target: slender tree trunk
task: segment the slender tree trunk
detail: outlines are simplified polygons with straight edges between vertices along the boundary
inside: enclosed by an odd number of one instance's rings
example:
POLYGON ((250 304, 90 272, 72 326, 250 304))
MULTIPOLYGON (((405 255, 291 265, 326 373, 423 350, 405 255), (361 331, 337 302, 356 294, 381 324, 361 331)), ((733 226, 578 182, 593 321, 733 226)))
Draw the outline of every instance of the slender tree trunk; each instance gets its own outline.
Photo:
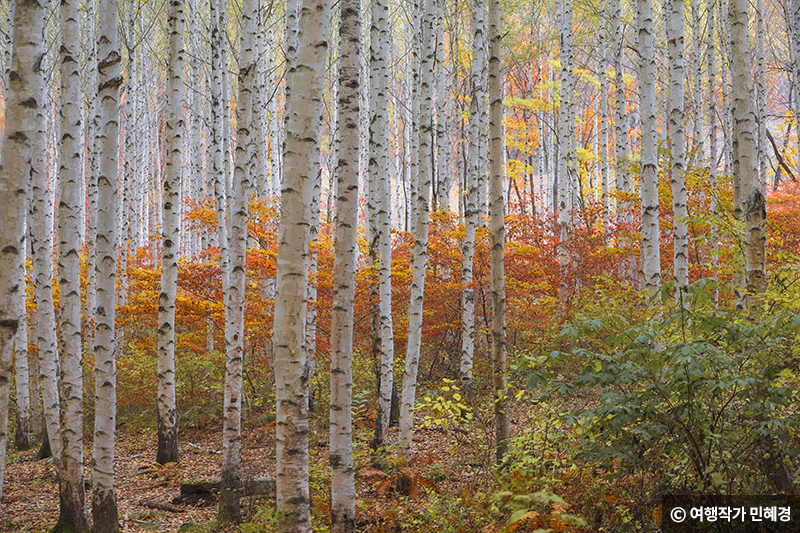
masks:
MULTIPOLYGON (((800 0, 790 0, 788 8, 789 26, 788 30, 791 50, 792 68, 794 96, 794 109, 796 122, 800 125, 800 92, 800 0)), ((798 133, 797 136, 798 150, 800 153, 800 128, 797 128, 798 133)), ((800 160, 798 166, 800 169, 800 160)))
POLYGON ((751 71, 748 23, 748 0, 731 0, 728 5, 728 17, 731 37, 730 41, 734 132, 733 130, 733 172, 735 188, 738 184, 740 200, 737 218, 745 221, 745 287, 747 294, 747 306, 753 309, 766 289, 765 227, 766 217, 766 205, 758 173, 758 156, 755 136, 757 131, 756 116, 753 104, 753 85, 751 71))
POLYGON ((230 217, 230 250, 231 268, 227 299, 225 336, 226 356, 225 390, 223 424, 222 483, 220 491, 219 518, 224 521, 237 522, 241 520, 240 502, 241 488, 241 398, 243 391, 242 377, 244 350, 244 317, 246 278, 246 251, 248 216, 248 205, 251 187, 250 172, 256 152, 252 142, 253 108, 253 88, 255 84, 257 50, 253 49, 256 42, 257 0, 245 0, 242 10, 241 48, 238 77, 239 95, 237 101, 237 139, 234 178, 230 217))
POLYGON ((567 286, 566 269, 568 265, 568 255, 567 242, 569 235, 571 214, 570 197, 572 182, 571 172, 572 150, 573 142, 571 138, 573 131, 570 122, 574 122, 576 116, 572 113, 573 95, 573 85, 570 66, 572 59, 572 13, 571 0, 559 0, 559 27, 560 90, 559 97, 557 139, 559 156, 558 161, 558 173, 559 177, 557 189, 558 209, 559 242, 557 254, 561 270, 562 284, 559 292, 562 300, 566 297, 567 286))
POLYGON ((303 343, 306 317, 308 274, 306 269, 309 250, 309 234, 310 206, 319 163, 319 134, 321 130, 322 100, 330 8, 329 0, 303 0, 301 4, 296 61, 290 62, 287 83, 291 82, 291 96, 287 100, 284 154, 283 183, 277 267, 277 292, 275 300, 274 337, 274 360, 277 395, 277 433, 276 440, 278 533, 311 532, 308 469, 307 355, 303 343))
POLYGON ((460 366, 460 382, 462 391, 470 398, 474 397, 472 385, 473 379, 473 359, 475 347, 475 290, 473 286, 474 252, 479 212, 477 204, 480 163, 482 147, 480 143, 482 139, 480 129, 481 123, 480 118, 485 102, 484 79, 483 74, 485 67, 485 0, 476 0, 473 4, 472 22, 473 26, 472 62, 470 78, 471 95, 469 131, 469 159, 466 177, 465 237, 462 247, 462 342, 460 366))
POLYGON ((652 0, 637 0, 639 59, 640 107, 642 125, 641 158, 642 267, 641 276, 645 290, 651 293, 660 287, 661 283, 659 238, 659 227, 657 147, 657 133, 655 75, 655 51, 652 0))
MULTIPOLYGON (((612 22, 614 29, 615 108, 616 115, 615 122, 615 179, 617 189, 626 194, 631 194, 631 189, 628 168, 629 163, 626 90, 623 72, 623 60, 625 47, 621 0, 614 0, 612 22)), ((617 205, 618 215, 624 226, 631 225, 632 219, 630 201, 624 201, 617 205)), ((631 257, 623 260, 623 273, 630 279, 634 279, 631 257)))
POLYGON ((98 93, 100 122, 98 136, 99 159, 100 163, 97 179, 98 205, 97 223, 98 227, 96 276, 97 294, 95 345, 95 419, 92 484, 92 513, 95 533, 106 533, 120 530, 115 486, 114 451, 116 424, 116 355, 117 351, 115 323, 117 297, 116 276, 118 243, 116 210, 118 179, 119 139, 119 119, 120 115, 119 96, 122 80, 117 22, 119 7, 117 0, 99 0, 98 73, 98 93))
MULTIPOLYGON (((55 458, 54 464, 58 469, 60 465, 60 405, 58 385, 59 365, 56 318, 54 307, 52 283, 53 275, 53 217, 54 207, 52 203, 53 180, 48 181, 46 154, 47 154, 47 138, 44 97, 44 85, 40 83, 35 97, 40 104, 37 110, 35 131, 33 140, 34 146, 31 163, 31 209, 33 268, 37 321, 37 343, 42 400, 44 409, 45 432, 49 450, 55 458)), ((43 441, 43 447, 39 454, 43 457, 49 455, 43 441)))
POLYGON ((369 163, 370 185, 370 200, 374 207, 374 217, 371 223, 374 246, 378 260, 378 317, 377 323, 378 338, 375 344, 379 349, 380 359, 379 377, 380 385, 375 437, 373 447, 377 449, 385 445, 389 429, 394 379, 394 345, 392 325, 391 280, 391 244, 390 221, 391 193, 389 185, 390 168, 388 127, 389 97, 389 73, 387 63, 390 44, 388 0, 373 0, 372 8, 370 78, 370 156, 369 163))
MULTIPOLYGON (((17 425, 15 435, 15 447, 19 450, 26 450, 30 448, 30 384, 28 362, 28 329, 27 310, 26 279, 27 274, 25 263, 26 255, 23 251, 22 256, 23 260, 16 265, 15 272, 17 278, 15 284, 23 289, 16 296, 15 302, 18 325, 14 340, 14 356, 16 384, 16 415, 17 425)), ((23 218, 20 223, 23 236, 27 237, 28 233, 26 212, 23 205, 23 218)), ((25 246, 23 250, 27 249, 27 239, 25 239, 25 246)))
POLYGON ((36 0, 17 0, 14 7, 15 17, 12 40, 13 44, 6 96, 6 112, 0 168, 0 496, 1 500, 7 445, 7 432, 14 335, 25 326, 19 323, 19 301, 25 298, 25 278, 18 275, 24 267, 26 256, 25 212, 28 192, 34 136, 37 130, 37 115, 43 103, 41 99, 43 47, 44 7, 36 0))
POLYGON ((669 134, 671 153, 671 179, 673 210, 674 276, 676 287, 680 292, 688 283, 689 267, 688 233, 685 174, 686 168, 685 143, 684 85, 685 81, 684 56, 684 0, 669 0, 669 8, 667 34, 670 85, 669 98, 669 134))
POLYGON ((767 90, 766 81, 765 38, 764 18, 765 14, 763 0, 756 0, 756 36, 757 48, 756 52, 757 66, 756 70, 757 92, 757 167, 758 175, 761 181, 759 186, 766 194, 767 175, 766 166, 767 162, 766 147, 767 138, 766 136, 767 106, 766 94, 767 90))
POLYGON ((162 255, 161 291, 159 298, 158 335, 158 394, 157 401, 158 423, 158 445, 156 461, 160 464, 179 461, 178 445, 175 380, 175 310, 177 291, 178 264, 176 255, 179 249, 179 227, 182 139, 183 127, 183 60, 184 7, 183 0, 170 0, 168 15, 168 48, 169 52, 167 82, 167 157, 163 190, 162 255))
MULTIPOLYGON (((599 61, 600 93, 600 153, 600 161, 602 208, 603 218, 602 223, 603 233, 606 234, 610 228, 609 160, 608 151, 608 94, 607 57, 608 25, 604 18, 602 24, 602 32, 599 38, 600 57, 599 61)), ((607 12, 606 2, 602 11, 607 12)))
POLYGON ((399 456, 407 460, 410 459, 413 424, 413 417, 421 344, 425 274, 427 261, 428 231, 432 160, 431 142, 432 138, 432 68, 434 51, 432 41, 434 0, 423 0, 422 11, 420 53, 420 108, 418 184, 416 203, 416 211, 415 240, 413 249, 411 293, 408 313, 409 317, 407 349, 403 379, 398 447, 399 456))
POLYGON ((345 0, 341 5, 341 18, 339 26, 340 55, 339 62, 339 92, 338 96, 340 144, 336 172, 338 182, 337 191, 334 273, 334 288, 331 325, 330 462, 332 472, 331 491, 331 520, 333 533, 351 533, 355 531, 355 490, 352 437, 352 372, 353 326, 357 248, 356 242, 358 205, 359 116, 361 0, 345 0))
MULTIPOLYGON (((709 157, 709 171, 712 191, 716 191, 718 186, 717 123, 717 91, 716 68, 716 46, 715 31, 716 25, 715 16, 717 3, 713 0, 707 6, 707 38, 708 42, 707 57, 708 95, 709 157)), ((719 257, 719 241, 718 226, 714 223, 711 228, 710 243, 712 268, 716 276, 719 257)), ((716 194, 712 194, 710 198, 710 210, 713 215, 718 214, 716 194)), ((714 294, 714 303, 718 304, 718 288, 714 294)))
POLYGON ((225 104, 223 86, 225 82, 224 70, 228 67, 224 64, 223 43, 224 35, 221 31, 221 27, 225 24, 225 12, 220 4, 220 0, 211 0, 210 5, 211 31, 210 41, 211 47, 211 79, 210 83, 211 131, 210 139, 211 165, 211 171, 214 187, 214 192, 217 226, 217 237, 223 294, 229 294, 230 269, 228 226, 226 214, 227 196, 227 173, 224 152, 224 124, 228 116, 228 110, 225 104))
POLYGON ((506 297, 504 268, 505 226, 504 222, 505 208, 503 198, 504 163, 503 158, 504 147, 503 122, 501 49, 502 34, 501 29, 500 0, 490 0, 488 13, 489 25, 489 136, 490 140, 488 154, 490 170, 491 226, 492 241, 491 256, 492 324, 492 355, 494 392, 496 455, 497 462, 502 464, 510 436, 506 379, 506 344, 505 315, 506 297))
POLYGON ((61 1, 60 135, 58 173, 58 221, 59 337, 62 361, 61 372, 61 466, 59 479, 60 497, 60 514, 56 530, 84 530, 90 528, 85 500, 83 458, 83 384, 81 364, 81 302, 79 280, 79 261, 81 202, 81 175, 80 166, 83 150, 80 140, 81 116, 80 91, 79 34, 79 6, 75 0, 61 1))

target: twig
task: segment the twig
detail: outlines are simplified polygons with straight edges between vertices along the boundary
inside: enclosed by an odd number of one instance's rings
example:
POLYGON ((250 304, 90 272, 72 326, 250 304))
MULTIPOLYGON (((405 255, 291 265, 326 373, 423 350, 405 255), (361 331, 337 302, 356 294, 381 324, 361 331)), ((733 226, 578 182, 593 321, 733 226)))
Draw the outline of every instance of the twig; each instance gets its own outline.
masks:
POLYGON ((140 457, 145 455, 145 453, 141 453, 136 455, 124 457, 115 458, 115 461, 121 461, 128 460, 140 457))
POLYGON ((223 452, 213 450, 196 445, 190 442, 186 443, 192 447, 205 452, 210 453, 216 454, 220 454, 223 452))

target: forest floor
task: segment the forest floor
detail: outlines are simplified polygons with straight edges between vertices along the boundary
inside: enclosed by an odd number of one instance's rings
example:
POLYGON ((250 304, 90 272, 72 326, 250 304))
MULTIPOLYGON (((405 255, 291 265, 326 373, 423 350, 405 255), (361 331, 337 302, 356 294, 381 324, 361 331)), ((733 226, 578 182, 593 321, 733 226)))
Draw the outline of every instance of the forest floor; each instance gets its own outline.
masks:
MULTIPOLYGON (((426 515, 449 511, 441 506, 484 505, 492 491, 491 475, 485 465, 492 462, 491 434, 471 434, 452 426, 445 430, 436 427, 418 428, 414 436, 414 459, 406 466, 390 455, 376 462, 368 447, 372 435, 370 418, 356 419, 354 434, 358 529, 363 532, 426 531, 426 515)), ((219 427, 204 430, 186 429, 179 434, 181 462, 162 466, 155 463, 156 439, 154 432, 118 433, 116 451, 117 498, 122 532, 163 531, 208 531, 201 525, 210 523, 216 515, 217 504, 197 505, 173 504, 183 482, 219 479, 221 456, 221 433, 219 427)), ((58 518, 58 488, 52 461, 36 459, 37 449, 10 452, 7 459, 0 525, 0 532, 43 532, 51 530, 58 518)), ((247 429, 243 435, 242 478, 252 480, 275 476, 274 421, 265 426, 247 429)), ((328 465, 326 428, 312 425, 310 435, 310 471, 314 523, 326 522, 330 503, 330 475, 328 465)), ((213 529, 220 532, 268 531, 262 510, 273 507, 274 496, 243 498, 244 520, 255 522, 250 529, 224 527, 213 529)), ((495 532, 501 530, 502 522, 473 529, 469 524, 469 509, 460 509, 467 531, 495 532)), ((84 476, 91 478, 91 440, 86 438, 84 476)), ((520 412, 514 417, 515 432, 524 431, 528 418, 520 412)), ((87 507, 91 508, 91 491, 86 488, 87 507)), ((390 443, 397 438, 393 427, 390 443)))

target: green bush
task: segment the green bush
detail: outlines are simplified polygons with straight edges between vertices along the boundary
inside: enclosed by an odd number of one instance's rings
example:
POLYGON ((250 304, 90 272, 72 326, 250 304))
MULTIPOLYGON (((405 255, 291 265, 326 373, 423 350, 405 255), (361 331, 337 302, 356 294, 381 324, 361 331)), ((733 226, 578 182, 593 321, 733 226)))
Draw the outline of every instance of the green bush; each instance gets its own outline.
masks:
MULTIPOLYGON (((784 308, 764 307, 757 320, 713 308, 712 296, 717 284, 703 279, 687 287, 684 300, 660 317, 630 323, 624 316, 610 315, 565 328, 562 334, 577 345, 591 345, 593 349, 579 348, 572 351, 585 365, 579 377, 551 382, 546 395, 575 396, 580 388, 594 392, 596 401, 565 416, 566 422, 583 429, 578 458, 595 462, 613 475, 643 473, 652 480, 650 498, 665 493, 700 493, 750 494, 793 491, 793 460, 798 454, 798 432, 800 420, 795 409, 797 389, 789 384, 794 373, 790 347, 800 331, 800 316, 784 308)), ((662 304, 671 304, 670 284, 661 291, 662 304)))

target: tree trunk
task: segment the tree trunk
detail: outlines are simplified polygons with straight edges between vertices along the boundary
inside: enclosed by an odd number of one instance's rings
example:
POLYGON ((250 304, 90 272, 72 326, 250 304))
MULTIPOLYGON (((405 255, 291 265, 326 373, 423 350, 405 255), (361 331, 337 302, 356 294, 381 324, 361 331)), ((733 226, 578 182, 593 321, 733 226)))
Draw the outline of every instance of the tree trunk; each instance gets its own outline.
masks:
POLYGON ((734 131, 732 139, 733 145, 733 172, 735 188, 738 186, 740 200, 737 218, 745 221, 745 287, 747 294, 747 306, 751 309, 755 307, 766 289, 765 227, 766 219, 766 204, 758 175, 758 158, 755 134, 757 130, 756 117, 752 96, 753 92, 749 43, 748 18, 748 0, 731 0, 728 5, 728 16, 731 38, 730 42, 734 131))
POLYGON ((403 379, 400 420, 400 431, 398 439, 398 453, 401 458, 410 459, 413 424, 413 417, 421 344, 425 274, 427 261, 428 231, 432 163, 431 157, 432 125, 432 71, 434 50, 432 44, 433 18, 433 0, 423 0, 420 39, 420 69, 419 156, 416 207, 417 220, 414 230, 415 243, 413 248, 411 292, 408 313, 409 319, 407 349, 403 379))
POLYGON ((81 108, 79 32, 79 6, 75 0, 61 1, 60 135, 58 173, 58 220, 59 338, 62 361, 61 372, 61 466, 59 479, 60 497, 60 514, 57 527, 63 530, 82 530, 90 528, 85 500, 83 460, 83 384, 81 364, 81 302, 79 280, 79 261, 81 202, 81 173, 80 165, 83 148, 80 142, 81 108))
POLYGON ((24 251, 28 247, 26 238, 28 234, 26 210, 23 205, 23 218, 20 223, 25 245, 21 254, 22 260, 15 267, 16 280, 14 285, 23 288, 16 296, 15 300, 18 325, 14 340, 14 356, 16 384, 16 413, 17 425, 15 435, 15 447, 19 450, 26 450, 30 448, 30 384, 28 362, 28 331, 27 310, 26 279, 27 274, 25 265, 26 255, 24 251))
POLYGON ((669 95, 669 134, 671 154, 671 180, 673 211, 673 240, 674 278, 677 290, 681 292, 688 283, 689 265, 688 231, 685 175, 686 167, 685 142, 684 85, 685 81, 684 58, 684 0, 669 0, 669 8, 667 32, 667 44, 668 48, 670 88, 669 95))
POLYGON ((38 129, 37 116, 42 105, 42 73, 44 6, 35 0, 16 0, 14 8, 13 43, 6 95, 6 112, 0 168, 0 496, 1 500, 7 445, 7 432, 14 335, 24 326, 19 323, 19 302, 25 299, 25 278, 19 276, 25 264, 26 254, 25 216, 34 139, 38 129))
POLYGON ((167 120, 166 124, 167 156, 163 190, 162 255, 161 291, 159 298, 158 329, 158 394, 157 401, 158 423, 158 445, 156 461, 160 464, 179 461, 178 445, 175 380, 175 310, 177 291, 179 236, 178 232, 180 205, 181 159, 183 124, 183 59, 184 7, 183 0, 170 0, 168 15, 168 47, 169 53, 167 79, 167 120))
POLYGON ((572 147, 572 128, 569 121, 574 122, 576 116, 572 113, 573 97, 573 84, 570 66, 572 59, 572 9, 570 0, 559 0, 559 38, 560 84, 557 133, 558 157, 558 173, 559 177, 557 189, 559 240, 557 255, 561 271, 561 286, 559 293, 561 299, 566 298, 568 256, 567 241, 569 237, 569 231, 571 211, 575 206, 570 206, 570 192, 572 183, 571 168, 571 162, 573 158, 572 147))
POLYGON ((277 292, 275 300, 274 337, 274 362, 277 393, 276 447, 277 465, 277 487, 276 504, 279 517, 278 533, 311 532, 308 466, 307 355, 304 348, 304 340, 308 278, 306 258, 309 252, 309 235, 310 207, 318 166, 322 103, 330 8, 329 0, 303 0, 301 6, 296 61, 290 62, 287 83, 291 82, 291 96, 287 100, 284 152, 283 185, 277 267, 277 292))
POLYGON ((482 136, 480 131, 482 110, 485 106, 484 76, 485 64, 485 4, 484 0, 474 0, 472 18, 473 27, 472 62, 470 78, 471 94, 469 133, 469 159, 466 180, 465 235, 462 250, 462 342, 460 366, 460 384, 462 390, 470 399, 474 398, 473 387, 473 359, 475 347, 475 290, 473 286, 474 252, 479 211, 477 204, 480 163, 483 148, 481 144, 482 136))
POLYGON ((33 269, 37 320, 37 343, 42 400, 44 411, 45 433, 49 435, 50 447, 57 469, 60 464, 60 406, 58 382, 60 372, 57 345, 57 330, 52 288, 53 270, 53 229, 52 180, 48 181, 46 156, 47 148, 47 138, 43 84, 39 84, 36 97, 40 104, 37 110, 35 131, 33 140, 34 148, 31 163, 31 209, 33 269))
MULTIPOLYGON (((340 44, 338 109, 340 138, 339 155, 336 167, 337 188, 334 283, 331 330, 330 419, 330 463, 332 472, 331 491, 331 523, 333 533, 351 533, 355 531, 355 491, 352 437, 352 366, 355 277, 357 250, 356 242, 358 205, 359 115, 361 8, 361 0, 345 0, 341 5, 341 20, 339 26, 339 40, 340 44)), ((382 23, 373 15, 373 25, 382 23)), ((377 0, 373 5, 373 14, 377 10, 377 0)))
POLYGON ((373 0, 372 9, 370 77, 370 158, 369 163, 370 185, 370 200, 374 207, 374 216, 370 226, 374 236, 373 241, 378 259, 378 318, 377 323, 379 352, 380 356, 379 377, 380 384, 376 430, 373 448, 377 449, 385 445, 389 429, 392 392, 394 381, 394 345, 392 325, 391 278, 391 241, 390 224, 391 192, 389 184, 390 171, 388 122, 389 102, 389 73, 387 64, 390 48, 388 0, 373 0))
MULTIPOLYGON (((800 86, 800 0, 790 0, 788 8, 789 26, 788 30, 790 41, 794 96, 794 109, 796 122, 800 124, 800 86)), ((798 150, 800 151, 800 132, 797 135, 798 150)))
POLYGON ((657 147, 657 133, 655 75, 655 49, 652 10, 652 0, 637 0, 639 61, 640 107, 642 125, 641 170, 642 264, 641 277, 646 291, 652 293, 661 286, 659 235, 659 227, 657 147))
POLYGON ((237 139, 232 201, 230 214, 230 250, 231 268, 227 299, 225 336, 226 352, 225 391, 223 417, 222 484, 220 490, 219 518, 223 521, 237 522, 241 520, 240 502, 241 490, 241 410, 243 387, 242 379, 244 348, 244 316, 246 281, 246 252, 248 221, 248 206, 251 189, 250 170, 257 155, 252 141, 253 125, 253 90, 256 79, 256 60, 257 0, 244 0, 242 11, 241 48, 238 77, 239 95, 237 101, 237 139))
POLYGON ((97 180, 98 205, 97 224, 98 229, 96 279, 97 285, 95 347, 95 422, 93 452, 92 496, 92 513, 95 533, 106 533, 120 530, 115 486, 114 453, 116 418, 116 363, 117 343, 115 325, 117 297, 116 277, 118 240, 116 211, 118 179, 119 138, 119 94, 122 81, 117 21, 118 0, 100 0, 99 7, 98 65, 99 125, 98 144, 100 165, 97 180))
POLYGON ((502 463, 510 436, 506 380, 506 341, 505 318, 506 295, 504 270, 505 226, 504 222, 505 208, 503 198, 504 163, 503 158, 504 146, 503 123, 501 46, 502 36, 501 29, 500 0, 490 0, 488 16, 489 22, 489 134, 490 138, 488 156, 490 169, 491 229, 492 241, 491 258, 492 322, 492 357, 494 392, 496 459, 498 464, 502 463))

